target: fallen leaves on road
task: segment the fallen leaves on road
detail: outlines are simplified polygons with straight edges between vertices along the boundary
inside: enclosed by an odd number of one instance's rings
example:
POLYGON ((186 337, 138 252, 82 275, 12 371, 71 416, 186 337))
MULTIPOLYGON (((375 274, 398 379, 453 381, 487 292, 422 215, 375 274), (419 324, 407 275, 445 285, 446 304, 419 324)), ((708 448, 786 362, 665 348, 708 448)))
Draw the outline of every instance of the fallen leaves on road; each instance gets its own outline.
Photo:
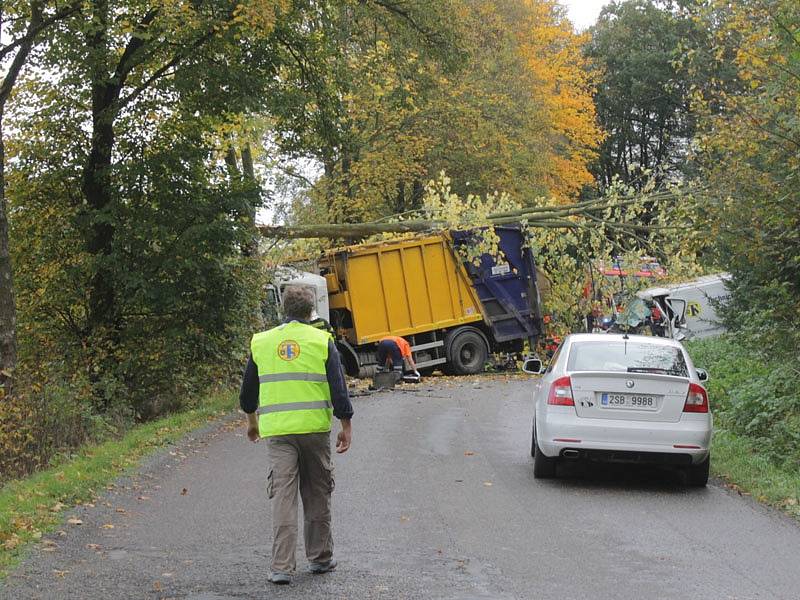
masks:
POLYGON ((102 529, 114 529, 115 526, 112 524, 108 523, 101 526, 102 529))
POLYGON ((88 543, 90 544, 86 544, 86 548, 90 550, 97 551, 98 551, 103 547, 99 544, 93 543, 88 543))
POLYGON ((67 523, 73 525, 82 525, 83 521, 80 519, 73 517, 68 519, 67 518, 67 523))
POLYGON ((465 451, 464 454, 466 456, 474 456, 475 454, 475 452, 471 451, 465 451))
POLYGON ((66 570, 57 570, 53 569, 53 574, 58 577, 62 578, 67 574, 70 572, 66 570))
POLYGON ((487 487, 491 487, 493 484, 493 483, 489 481, 486 481, 482 484, 487 487))
POLYGON ((123 514, 127 514, 127 511, 123 508, 116 508, 115 511, 116 513, 123 514))
POLYGON ((187 488, 183 488, 181 492, 181 495, 184 496, 188 494, 188 490, 187 488))

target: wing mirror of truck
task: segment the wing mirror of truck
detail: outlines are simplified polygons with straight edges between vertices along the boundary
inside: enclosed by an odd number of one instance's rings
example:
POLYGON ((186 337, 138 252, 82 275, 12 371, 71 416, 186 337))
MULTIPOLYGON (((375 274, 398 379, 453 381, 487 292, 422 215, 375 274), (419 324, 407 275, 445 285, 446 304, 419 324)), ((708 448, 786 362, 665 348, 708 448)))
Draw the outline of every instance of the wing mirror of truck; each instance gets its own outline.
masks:
POLYGON ((526 373, 537 375, 542 373, 544 369, 543 362, 538 358, 529 358, 524 361, 523 365, 522 370, 526 373))
POLYGON ((696 368, 696 373, 697 371, 698 378, 701 382, 705 382, 709 380, 709 376, 708 372, 704 369, 700 368, 696 368))

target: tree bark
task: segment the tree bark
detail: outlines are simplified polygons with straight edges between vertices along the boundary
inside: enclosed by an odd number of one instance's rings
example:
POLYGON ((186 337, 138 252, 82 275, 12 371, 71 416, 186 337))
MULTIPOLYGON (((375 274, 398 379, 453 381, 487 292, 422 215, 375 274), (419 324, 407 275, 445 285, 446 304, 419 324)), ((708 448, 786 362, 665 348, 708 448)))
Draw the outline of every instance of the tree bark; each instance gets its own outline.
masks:
POLYGON ((256 178, 252 150, 250 144, 246 142, 242 148, 241 152, 242 162, 242 171, 245 181, 252 188, 249 193, 250 201, 248 207, 248 217, 249 235, 253 235, 244 246, 243 251, 244 256, 254 256, 258 254, 258 246, 256 230, 256 206, 259 198, 258 183, 256 178))
POLYGON ((16 309, 12 268, 9 249, 9 227, 7 215, 7 205, 5 195, 5 180, 4 145, 2 124, 3 116, 3 109, 0 105, 0 390, 4 390, 2 395, 10 395, 11 391, 12 376, 17 362, 16 323, 16 309))
POLYGON ((90 151, 83 171, 82 188, 88 211, 84 235, 87 251, 98 260, 89 286, 87 334, 114 322, 115 298, 112 273, 107 258, 111 254, 115 229, 107 213, 111 203, 110 175, 115 134, 114 130, 115 110, 121 87, 119 82, 110 83, 105 61, 108 49, 107 33, 109 13, 108 0, 95 0, 92 4, 92 18, 94 27, 87 37, 88 52, 90 61, 92 130, 90 151))

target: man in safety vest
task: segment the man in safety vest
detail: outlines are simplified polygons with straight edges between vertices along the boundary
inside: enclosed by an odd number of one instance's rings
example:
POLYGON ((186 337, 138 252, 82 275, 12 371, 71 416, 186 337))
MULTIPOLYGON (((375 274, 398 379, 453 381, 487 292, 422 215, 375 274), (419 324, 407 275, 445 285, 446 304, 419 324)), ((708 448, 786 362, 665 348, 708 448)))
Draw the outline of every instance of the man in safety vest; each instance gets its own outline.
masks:
POLYGON ((273 541, 272 562, 268 580, 276 584, 289 584, 296 567, 295 557, 297 536, 298 490, 303 502, 305 547, 310 573, 325 573, 336 568, 331 530, 331 495, 334 485, 330 440, 332 416, 336 417, 342 422, 336 445, 337 454, 346 452, 350 446, 352 409, 338 353, 330 334, 308 325, 314 302, 313 294, 305 287, 286 287, 283 299, 283 308, 286 321, 278 327, 254 335, 251 342, 251 355, 246 368, 240 394, 240 405, 248 417, 248 438, 254 442, 266 437, 271 465, 267 481, 268 496, 272 501, 273 541))

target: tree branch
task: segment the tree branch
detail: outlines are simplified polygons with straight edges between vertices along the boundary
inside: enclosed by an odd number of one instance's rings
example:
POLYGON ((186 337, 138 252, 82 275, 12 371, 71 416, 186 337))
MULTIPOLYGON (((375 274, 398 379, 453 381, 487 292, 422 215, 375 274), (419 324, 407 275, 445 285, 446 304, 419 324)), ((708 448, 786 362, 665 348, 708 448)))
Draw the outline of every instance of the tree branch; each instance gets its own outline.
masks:
POLYGON ((144 59, 136 57, 144 47, 146 41, 143 35, 148 27, 158 15, 159 10, 157 8, 149 10, 136 27, 136 31, 132 34, 118 63, 113 76, 113 80, 119 88, 123 87, 128 76, 134 67, 142 63, 144 59))
POLYGON ((120 100, 118 104, 120 108, 125 106, 134 100, 145 91, 156 81, 167 74, 173 68, 177 66, 184 60, 188 58, 196 50, 206 43, 214 36, 214 32, 211 31, 206 33, 185 49, 184 52, 177 53, 166 63, 159 68, 149 77, 120 100))
POLYGON ((32 48, 36 32, 40 30, 43 9, 41 1, 35 1, 31 3, 31 15, 28 28, 22 39, 23 41, 8 70, 0 85, 0 110, 4 106, 15 84, 21 70, 32 48))
POLYGON ((41 1, 31 2, 32 12, 33 13, 35 4, 39 6, 40 18, 39 22, 34 26, 29 25, 28 29, 25 34, 0 49, 0 63, 9 54, 17 48, 31 40, 48 27, 78 11, 81 6, 81 2, 73 2, 63 7, 52 15, 46 18, 43 17, 43 9, 41 1))

